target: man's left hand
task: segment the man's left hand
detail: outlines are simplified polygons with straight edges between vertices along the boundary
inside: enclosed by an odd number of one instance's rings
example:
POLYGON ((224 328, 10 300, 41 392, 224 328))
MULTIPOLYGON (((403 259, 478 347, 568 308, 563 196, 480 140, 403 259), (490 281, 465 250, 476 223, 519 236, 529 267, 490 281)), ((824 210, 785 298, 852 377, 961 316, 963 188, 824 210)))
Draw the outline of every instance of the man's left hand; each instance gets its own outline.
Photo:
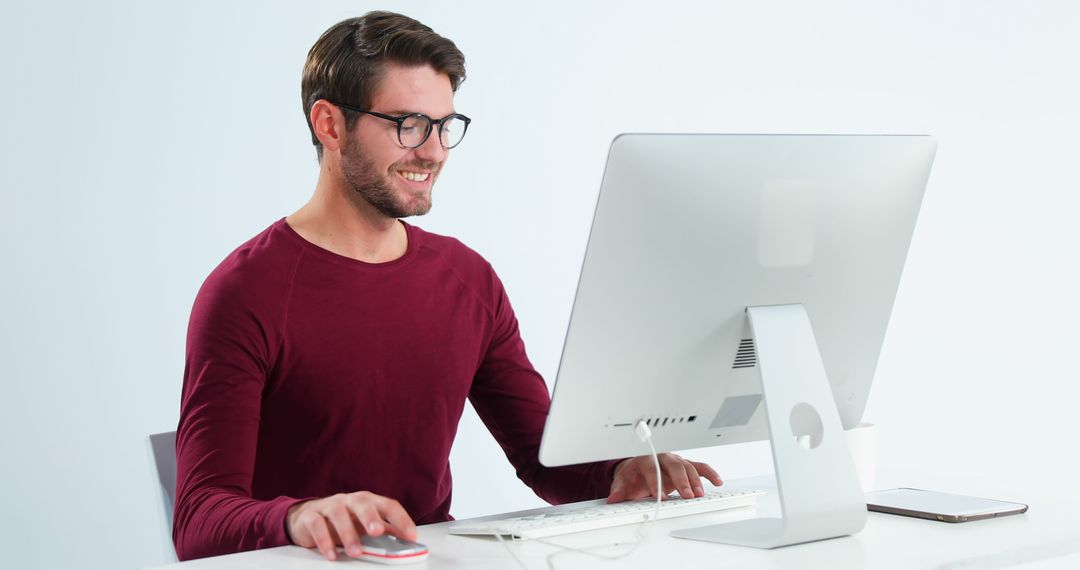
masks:
MULTIPOLYGON (((658 454, 662 480, 663 496, 677 490, 680 496, 685 499, 704 496, 701 478, 707 478, 715 487, 724 484, 717 472, 705 463, 689 461, 675 454, 669 453, 658 454)), ((612 503, 656 496, 657 487, 655 466, 651 455, 627 459, 618 464, 614 473, 614 478, 607 502, 612 503)))

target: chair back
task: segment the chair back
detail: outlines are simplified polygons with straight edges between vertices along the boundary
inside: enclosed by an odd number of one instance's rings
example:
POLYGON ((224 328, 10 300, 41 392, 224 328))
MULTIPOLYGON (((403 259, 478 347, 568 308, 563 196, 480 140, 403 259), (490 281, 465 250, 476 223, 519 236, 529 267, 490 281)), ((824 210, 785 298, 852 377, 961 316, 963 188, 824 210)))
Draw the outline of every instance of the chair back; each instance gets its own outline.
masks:
POLYGON ((164 521, 163 527, 165 536, 166 556, 172 561, 177 560, 172 539, 172 530, 176 488, 176 449, 175 445, 176 431, 152 434, 147 437, 147 442, 161 496, 162 514, 164 521))

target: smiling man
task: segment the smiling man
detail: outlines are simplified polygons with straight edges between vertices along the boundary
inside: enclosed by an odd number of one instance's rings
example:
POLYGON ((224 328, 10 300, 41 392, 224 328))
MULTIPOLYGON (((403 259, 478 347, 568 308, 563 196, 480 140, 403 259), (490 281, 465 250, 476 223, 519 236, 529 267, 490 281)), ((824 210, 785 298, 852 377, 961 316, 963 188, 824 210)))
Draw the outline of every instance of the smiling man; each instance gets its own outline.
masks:
MULTIPOLYGON (((400 221, 430 211, 433 187, 452 148, 462 141, 470 121, 455 110, 453 96, 464 78, 464 57, 454 44, 413 19, 382 11, 336 24, 321 36, 309 53, 302 80, 303 105, 321 166, 312 200, 235 250, 211 273, 197 296, 191 315, 177 445, 178 475, 174 538, 179 558, 186 559, 289 544, 315 548, 333 560, 340 545, 350 557, 359 555, 359 536, 388 533, 415 540, 416 525, 450 520, 451 484, 449 454, 466 398, 470 400, 526 484, 548 502, 559 503, 608 496, 611 501, 648 497, 656 490, 650 457, 558 468, 543 468, 536 457, 550 400, 544 382, 528 360, 506 292, 489 263, 461 243, 400 221)), ((684 498, 702 494, 701 476, 721 484, 711 467, 662 453, 665 492, 677 490, 684 498)))

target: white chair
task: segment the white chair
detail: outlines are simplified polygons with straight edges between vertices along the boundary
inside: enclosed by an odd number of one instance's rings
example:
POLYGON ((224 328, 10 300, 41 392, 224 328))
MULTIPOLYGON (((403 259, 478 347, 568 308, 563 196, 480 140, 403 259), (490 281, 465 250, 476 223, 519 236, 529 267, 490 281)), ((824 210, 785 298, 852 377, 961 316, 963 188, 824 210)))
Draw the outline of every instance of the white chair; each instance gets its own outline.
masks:
POLYGON ((165 523, 163 527, 166 558, 170 561, 177 561, 175 550, 172 539, 172 529, 176 487, 176 466, 175 447, 176 431, 167 432, 149 435, 146 440, 161 495, 162 515, 165 523))

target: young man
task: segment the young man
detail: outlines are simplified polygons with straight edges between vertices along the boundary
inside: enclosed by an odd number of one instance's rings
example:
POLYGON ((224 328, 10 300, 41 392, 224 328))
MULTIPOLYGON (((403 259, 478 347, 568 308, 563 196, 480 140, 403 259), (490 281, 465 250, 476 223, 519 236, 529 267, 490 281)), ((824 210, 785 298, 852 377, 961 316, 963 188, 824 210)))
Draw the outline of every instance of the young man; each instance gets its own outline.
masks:
MULTIPOLYGON (((340 545, 350 557, 359 554, 359 535, 388 533, 415 540, 416 525, 450 520, 451 480, 448 457, 466 397, 470 399, 525 483, 553 504, 608 496, 611 502, 648 496, 656 492, 651 457, 552 469, 539 464, 537 454, 550 398, 543 381, 528 361, 507 295, 489 263, 458 241, 426 232, 399 219, 428 212, 432 188, 452 148, 463 138, 470 120, 456 112, 452 97, 464 78, 464 57, 454 44, 415 20, 394 13, 374 12, 330 27, 310 50, 302 81, 303 104, 321 164, 313 199, 236 250, 215 269, 199 292, 191 316, 177 446, 178 473, 174 539, 181 560, 292 543, 316 548, 333 561, 340 545)), ((710 467, 663 453, 664 487, 687 497, 703 495, 700 476, 722 483, 710 467)))

